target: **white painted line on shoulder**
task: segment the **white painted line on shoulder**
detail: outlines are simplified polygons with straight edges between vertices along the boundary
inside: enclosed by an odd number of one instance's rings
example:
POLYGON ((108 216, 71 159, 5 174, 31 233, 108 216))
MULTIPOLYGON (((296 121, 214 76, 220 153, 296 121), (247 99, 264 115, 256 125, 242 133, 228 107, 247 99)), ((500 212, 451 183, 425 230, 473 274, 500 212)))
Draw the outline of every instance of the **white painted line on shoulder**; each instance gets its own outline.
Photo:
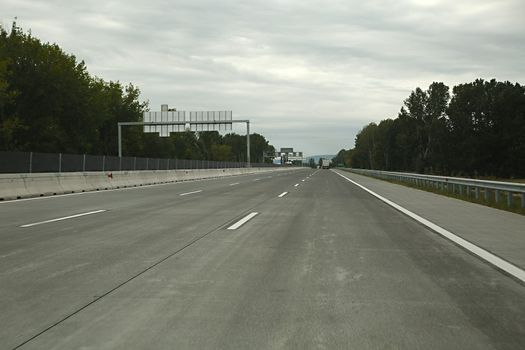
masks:
POLYGON ((236 183, 232 183, 228 185, 230 186, 234 186, 240 184, 237 182, 236 183))
POLYGON ((284 192, 282 193, 277 197, 281 198, 288 194, 288 192, 284 192))
POLYGON ((64 217, 53 219, 48 220, 34 223, 19 226, 24 228, 38 225, 48 223, 65 220, 94 214, 101 213, 106 211, 108 210, 97 210, 95 211, 87 212, 64 217))
POLYGON ((298 187, 299 185, 299 183, 298 183, 294 185, 294 187, 298 187))
POLYGON ((525 282, 525 271, 518 267, 474 244, 437 225, 380 195, 374 192, 345 176, 333 170, 333 172, 384 202, 406 215, 412 218, 437 233, 453 242, 491 264, 508 273, 521 281, 525 282))
POLYGON ((185 193, 179 194, 179 196, 184 196, 188 195, 202 192, 202 190, 196 190, 198 191, 194 191, 185 193))
POLYGON ((252 181, 256 182, 254 181, 259 181, 261 179, 257 178, 252 181))
POLYGON ((254 217, 259 214, 257 212, 253 212, 249 214, 245 216, 245 217, 238 221, 234 224, 227 228, 229 230, 235 230, 237 229, 254 217))

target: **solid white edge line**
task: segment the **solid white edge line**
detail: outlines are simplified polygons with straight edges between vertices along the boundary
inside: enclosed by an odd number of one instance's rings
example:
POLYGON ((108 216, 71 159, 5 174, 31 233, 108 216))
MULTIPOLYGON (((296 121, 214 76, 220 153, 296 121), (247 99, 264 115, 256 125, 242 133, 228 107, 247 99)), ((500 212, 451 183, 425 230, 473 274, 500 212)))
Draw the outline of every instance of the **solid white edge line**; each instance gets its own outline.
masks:
POLYGON ((179 194, 179 196, 184 196, 188 195, 202 192, 204 190, 196 190, 198 191, 194 191, 185 193, 179 194))
POLYGON ((277 197, 281 198, 288 194, 288 192, 284 192, 282 193, 277 197))
POLYGON ((238 181, 237 183, 232 183, 228 185, 230 186, 234 186, 239 184, 238 181))
POLYGON ((412 218, 437 233, 453 242, 491 264, 504 271, 525 283, 525 271, 520 268, 476 245, 435 224, 428 220, 391 201, 372 191, 360 184, 333 170, 333 172, 372 195, 406 215, 412 218))
POLYGON ((257 212, 253 212, 249 214, 245 216, 245 217, 238 221, 234 224, 227 228, 229 230, 235 230, 257 215, 259 214, 257 212))
POLYGON ((95 211, 87 212, 64 217, 53 219, 43 221, 29 224, 21 225, 22 228, 30 227, 42 224, 48 223, 65 220, 68 219, 80 217, 84 216, 103 212, 104 212, 108 210, 97 210, 95 211))
POLYGON ((298 183, 294 185, 294 187, 298 187, 300 185, 298 183))

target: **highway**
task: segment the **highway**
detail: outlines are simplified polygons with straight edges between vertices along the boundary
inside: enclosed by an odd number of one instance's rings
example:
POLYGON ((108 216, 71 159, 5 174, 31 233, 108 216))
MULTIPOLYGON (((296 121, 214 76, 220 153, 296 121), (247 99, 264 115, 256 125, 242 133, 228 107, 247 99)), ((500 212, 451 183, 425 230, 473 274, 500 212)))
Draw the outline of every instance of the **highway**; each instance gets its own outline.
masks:
POLYGON ((196 181, 6 202, 0 204, 0 349, 429 349, 523 349, 525 345, 525 285, 384 203, 331 170, 303 169, 196 181))

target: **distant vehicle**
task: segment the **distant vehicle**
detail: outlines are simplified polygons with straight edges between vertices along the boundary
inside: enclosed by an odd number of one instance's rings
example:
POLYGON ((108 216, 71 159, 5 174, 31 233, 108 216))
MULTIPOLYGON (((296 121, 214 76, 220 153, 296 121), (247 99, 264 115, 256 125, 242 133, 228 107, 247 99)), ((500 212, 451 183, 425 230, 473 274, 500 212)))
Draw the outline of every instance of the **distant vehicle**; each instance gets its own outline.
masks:
POLYGON ((322 159, 322 161, 321 165, 322 169, 329 169, 330 165, 330 160, 326 159, 322 159))

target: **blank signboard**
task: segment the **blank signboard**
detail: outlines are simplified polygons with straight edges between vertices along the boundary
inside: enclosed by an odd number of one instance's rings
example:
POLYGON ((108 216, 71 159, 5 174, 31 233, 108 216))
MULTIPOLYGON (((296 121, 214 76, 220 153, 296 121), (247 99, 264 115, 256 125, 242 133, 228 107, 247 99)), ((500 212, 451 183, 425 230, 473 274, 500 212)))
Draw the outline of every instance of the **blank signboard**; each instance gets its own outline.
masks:
MULTIPOLYGON (((164 111, 160 112, 143 112, 143 121, 147 123, 152 122, 178 122, 185 123, 185 111, 164 111)), ((173 132, 181 132, 185 130, 185 124, 179 125, 144 125, 144 132, 149 133, 159 133, 161 137, 167 137, 173 132)))

